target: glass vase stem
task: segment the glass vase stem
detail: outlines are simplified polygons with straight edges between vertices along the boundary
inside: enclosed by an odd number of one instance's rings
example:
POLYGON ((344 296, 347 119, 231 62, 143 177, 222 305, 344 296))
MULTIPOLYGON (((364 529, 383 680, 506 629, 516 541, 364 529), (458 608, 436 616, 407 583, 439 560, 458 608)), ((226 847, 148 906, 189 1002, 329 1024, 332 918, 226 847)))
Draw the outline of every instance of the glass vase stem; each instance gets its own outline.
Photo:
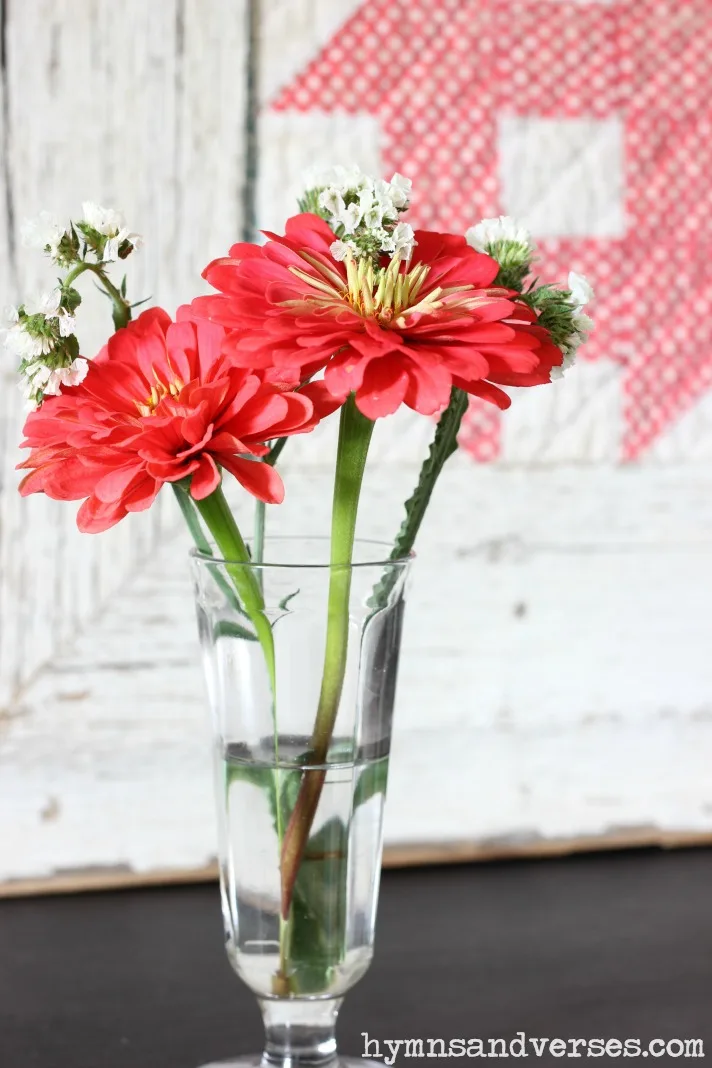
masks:
MULTIPOLYGON (((327 634, 320 696, 311 741, 311 760, 314 765, 325 762, 339 706, 347 660, 352 557, 359 500, 367 456, 374 424, 359 411, 352 394, 342 407, 336 463, 332 515, 327 634)), ((281 860, 282 916, 285 920, 289 914, 295 884, 324 784, 325 772, 315 769, 304 772, 296 802, 283 839, 281 860)))

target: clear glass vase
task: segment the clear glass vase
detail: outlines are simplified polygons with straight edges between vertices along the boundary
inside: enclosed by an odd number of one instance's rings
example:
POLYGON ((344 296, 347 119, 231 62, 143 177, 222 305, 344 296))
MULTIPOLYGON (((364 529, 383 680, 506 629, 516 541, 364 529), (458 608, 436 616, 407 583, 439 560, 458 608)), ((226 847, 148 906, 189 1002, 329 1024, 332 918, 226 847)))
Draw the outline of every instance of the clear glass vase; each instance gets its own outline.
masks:
POLYGON ((387 546, 357 541, 352 566, 330 566, 328 539, 267 539, 263 565, 233 563, 194 552, 192 559, 200 637, 215 734, 215 777, 219 832, 221 896, 228 956, 235 971, 258 998, 266 1031, 265 1053, 235 1060, 230 1064, 327 1066, 347 1062, 336 1054, 335 1026, 344 995, 365 974, 372 958, 381 861, 383 818, 406 581, 410 560, 388 561, 387 546))

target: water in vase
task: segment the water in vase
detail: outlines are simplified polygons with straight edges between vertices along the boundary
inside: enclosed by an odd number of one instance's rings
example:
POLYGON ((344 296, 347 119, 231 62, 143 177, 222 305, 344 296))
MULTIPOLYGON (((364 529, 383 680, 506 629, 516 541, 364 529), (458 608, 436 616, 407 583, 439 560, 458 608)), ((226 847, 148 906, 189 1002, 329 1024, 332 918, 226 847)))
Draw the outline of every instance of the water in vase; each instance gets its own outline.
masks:
POLYGON ((371 960, 380 872, 383 816, 388 759, 382 752, 355 750, 352 742, 334 738, 325 765, 309 763, 307 738, 284 736, 266 739, 251 749, 243 744, 222 745, 217 755, 217 790, 223 793, 217 810, 223 813, 220 835, 222 900, 228 952, 233 967, 251 989, 261 997, 284 996, 285 990, 292 997, 331 998, 342 996, 365 973, 371 960), (324 775, 323 786, 296 882, 288 920, 281 920, 280 846, 305 774, 324 775))

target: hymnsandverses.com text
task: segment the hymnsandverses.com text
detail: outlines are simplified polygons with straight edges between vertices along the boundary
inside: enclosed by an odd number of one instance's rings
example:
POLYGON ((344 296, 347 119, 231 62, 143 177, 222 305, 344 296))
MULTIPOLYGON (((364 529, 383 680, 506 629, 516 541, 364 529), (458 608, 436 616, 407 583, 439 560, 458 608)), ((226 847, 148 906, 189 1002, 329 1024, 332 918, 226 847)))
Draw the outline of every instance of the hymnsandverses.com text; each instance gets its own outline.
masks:
POLYGON ((399 1058, 506 1058, 541 1057, 546 1054, 563 1058, 599 1057, 628 1058, 644 1057, 701 1058, 705 1057, 703 1040, 692 1038, 651 1039, 629 1038, 625 1039, 611 1038, 555 1038, 527 1036, 524 1032, 519 1032, 510 1041, 503 1038, 489 1039, 470 1038, 378 1039, 363 1031, 364 1047, 362 1057, 383 1060, 385 1065, 394 1065, 399 1058))

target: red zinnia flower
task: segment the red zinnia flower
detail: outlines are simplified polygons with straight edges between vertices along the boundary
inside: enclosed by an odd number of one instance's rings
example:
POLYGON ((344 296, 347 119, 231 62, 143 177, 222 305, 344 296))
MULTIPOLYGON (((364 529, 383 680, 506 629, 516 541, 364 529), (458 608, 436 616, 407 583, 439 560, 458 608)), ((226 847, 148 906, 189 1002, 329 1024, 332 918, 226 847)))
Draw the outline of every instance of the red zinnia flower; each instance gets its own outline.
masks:
POLYGON ((155 307, 115 334, 90 366, 84 382, 44 401, 40 409, 27 417, 23 446, 33 450, 20 467, 31 469, 19 488, 23 495, 41 491, 56 499, 85 499, 76 518, 80 530, 95 533, 111 527, 129 512, 148 509, 163 484, 190 477, 190 491, 195 500, 209 496, 220 483, 219 465, 230 471, 248 492, 269 503, 281 502, 284 491, 280 475, 270 466, 245 457, 265 455, 267 440, 308 430, 318 422, 312 399, 318 399, 318 390, 308 387, 301 393, 288 392, 241 367, 221 352, 225 330, 211 323, 187 321, 172 322, 165 311, 155 307))
POLYGON ((424 414, 433 414, 447 404, 453 384, 506 409, 511 401, 498 385, 528 386, 549 381, 552 367, 562 364, 563 355, 544 328, 536 326, 536 315, 510 291, 492 287, 499 268, 494 259, 471 248, 463 237, 417 230, 413 259, 406 265, 394 259, 386 269, 376 271, 368 258, 337 263, 329 251, 336 235, 318 215, 302 214, 288 220, 285 237, 268 234, 269 240, 263 247, 242 243, 232 247, 228 257, 214 260, 202 274, 222 294, 196 298, 192 306, 196 314, 221 324, 231 332, 224 345, 236 362, 245 367, 274 368, 303 382, 324 368, 324 386, 341 402, 354 390, 358 407, 369 419, 389 415, 403 403, 424 414))

